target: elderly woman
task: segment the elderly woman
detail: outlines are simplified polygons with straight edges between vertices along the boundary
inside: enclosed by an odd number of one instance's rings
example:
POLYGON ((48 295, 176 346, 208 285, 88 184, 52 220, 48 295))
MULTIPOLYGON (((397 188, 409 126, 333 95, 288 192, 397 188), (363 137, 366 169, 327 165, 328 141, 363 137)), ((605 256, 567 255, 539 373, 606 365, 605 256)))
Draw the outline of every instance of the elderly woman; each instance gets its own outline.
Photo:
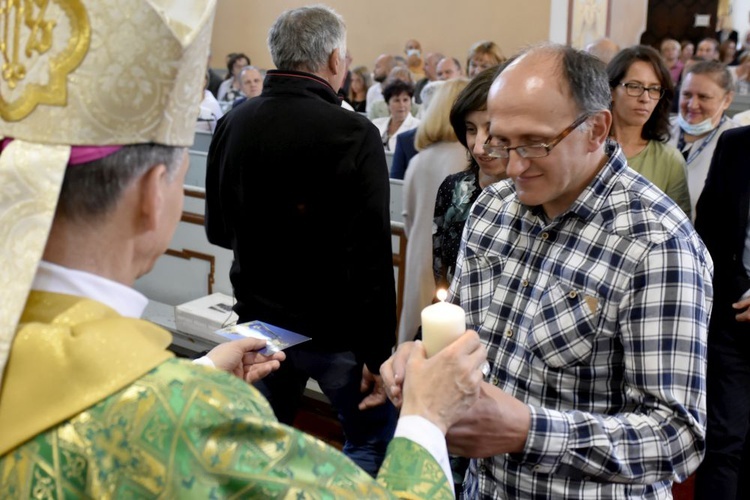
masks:
POLYGON ((474 44, 469 50, 467 57, 467 73, 469 78, 472 78, 484 70, 498 65, 505 61, 506 59, 498 45, 491 41, 481 41, 474 44))
POLYGON ((235 53, 228 58, 227 65, 228 71, 227 78, 220 86, 217 93, 217 100, 221 103, 228 103, 225 105, 230 106, 233 101, 241 95, 241 83, 240 76, 242 69, 251 64, 249 57, 243 53, 235 53))
MULTIPOLYGON (((415 86, 414 88, 416 89, 415 83, 411 72, 406 66, 395 66, 390 72, 386 80, 383 84, 383 90, 386 84, 393 80, 400 80, 415 86)), ((390 113, 387 101, 383 100, 378 100, 371 105, 368 113, 368 117, 371 121, 377 118, 389 117, 390 113)), ((412 98, 412 103, 411 112, 412 116, 419 118, 418 114, 420 107, 412 98)))
POLYGON ((696 203, 702 191, 717 141, 724 131, 739 126, 723 114, 731 103, 734 95, 734 84, 730 72, 720 61, 703 61, 695 64, 686 71, 679 96, 679 113, 671 122, 671 138, 669 142, 680 150, 686 159, 686 172, 691 204, 691 215, 694 221, 696 203))
POLYGON ((418 153, 411 161, 405 175, 403 196, 404 223, 407 242, 404 295, 399 331, 401 340, 411 340, 419 327, 421 310, 432 302, 436 290, 432 270, 432 242, 433 210, 438 188, 447 175, 457 172, 465 167, 465 151, 458 142, 449 120, 451 107, 461 90, 466 87, 468 80, 462 78, 447 81, 441 86, 432 99, 428 110, 417 131, 415 142, 418 153))
POLYGON ((612 110, 613 120, 610 134, 621 146, 630 166, 661 189, 689 215, 691 210, 690 199, 684 170, 685 160, 676 148, 666 143, 670 136, 669 112, 674 92, 671 75, 660 56, 653 48, 641 44, 621 50, 608 65, 607 69, 612 96, 612 110))
POLYGON ((395 79, 386 83, 383 92, 384 99, 387 104, 389 113, 389 117, 383 117, 372 120, 373 124, 378 128, 386 151, 395 151, 396 141, 397 135, 418 126, 420 121, 411 115, 412 101, 414 90, 414 86, 410 83, 405 82, 401 80, 395 79))

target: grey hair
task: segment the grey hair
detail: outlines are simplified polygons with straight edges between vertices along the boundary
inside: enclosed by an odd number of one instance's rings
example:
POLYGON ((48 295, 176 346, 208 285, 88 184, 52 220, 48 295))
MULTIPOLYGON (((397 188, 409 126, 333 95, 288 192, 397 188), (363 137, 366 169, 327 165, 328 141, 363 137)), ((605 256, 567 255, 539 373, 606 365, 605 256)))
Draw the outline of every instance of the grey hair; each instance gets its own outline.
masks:
POLYGON ((426 110, 429 106, 432 98, 437 91, 445 82, 441 80, 437 80, 428 82, 421 90, 420 97, 422 101, 422 105, 419 111, 426 110))
POLYGON ((528 48, 522 55, 531 54, 548 54, 555 57, 559 62, 558 68, 580 113, 592 114, 601 111, 610 109, 612 97, 605 63, 588 53, 560 44, 545 43, 528 48))
POLYGON ((701 61, 696 63, 687 70, 685 76, 689 74, 705 75, 713 79, 716 84, 726 92, 730 92, 734 90, 734 84, 732 76, 725 64, 718 61, 711 60, 707 61, 701 61))
POLYGON ((95 220, 104 216, 114 208, 127 187, 156 165, 164 164, 167 170, 168 180, 173 180, 182 162, 185 148, 152 144, 126 145, 117 152, 98 160, 83 164, 70 166, 66 169, 57 207, 56 215, 77 221, 95 220))
POLYGON ((268 46, 274 63, 279 70, 293 70, 317 73, 325 67, 332 52, 338 48, 340 56, 343 60, 346 54, 346 28, 343 18, 331 8, 321 5, 302 7, 285 11, 277 18, 269 31, 268 38, 268 46))
POLYGON ((266 70, 257 67, 252 65, 247 65, 249 66, 244 66, 240 72, 240 76, 241 75, 246 71, 251 70, 255 70, 259 72, 261 76, 261 77, 265 77, 266 73, 266 70))

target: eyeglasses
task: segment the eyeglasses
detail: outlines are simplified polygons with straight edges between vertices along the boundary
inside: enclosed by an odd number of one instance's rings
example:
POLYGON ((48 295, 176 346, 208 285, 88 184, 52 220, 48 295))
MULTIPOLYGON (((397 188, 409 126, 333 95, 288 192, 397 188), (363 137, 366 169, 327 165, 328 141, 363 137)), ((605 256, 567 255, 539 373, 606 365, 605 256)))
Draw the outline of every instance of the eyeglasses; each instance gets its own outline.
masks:
POLYGON ((543 143, 528 145, 522 145, 513 147, 496 145, 489 144, 491 137, 487 139, 487 141, 483 146, 485 153, 492 157, 504 159, 508 159, 510 155, 510 151, 515 150, 518 155, 523 158, 539 158, 548 156, 554 147, 558 144, 579 126, 587 120, 591 115, 586 113, 577 118, 573 123, 548 143, 543 143))
POLYGON ((658 100, 663 96, 665 92, 664 88, 658 86, 646 87, 638 83, 628 82, 623 83, 619 84, 625 88, 627 95, 634 97, 639 97, 646 91, 648 91, 648 95, 650 99, 654 100, 658 100))

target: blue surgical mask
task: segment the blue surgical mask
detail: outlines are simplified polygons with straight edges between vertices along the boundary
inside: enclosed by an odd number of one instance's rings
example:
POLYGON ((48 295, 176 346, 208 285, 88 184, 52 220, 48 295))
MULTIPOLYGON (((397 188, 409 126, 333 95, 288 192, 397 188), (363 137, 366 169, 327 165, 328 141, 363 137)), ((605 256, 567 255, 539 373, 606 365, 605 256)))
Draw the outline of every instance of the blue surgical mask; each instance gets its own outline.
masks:
POLYGON ((681 113, 679 113, 677 118, 680 128, 686 133, 690 135, 697 136, 705 135, 713 130, 717 125, 713 124, 712 118, 709 118, 703 121, 696 124, 691 124, 684 119, 681 113))
POLYGON ((406 51, 407 56, 413 56, 420 57, 421 53, 419 49, 410 49, 406 51))

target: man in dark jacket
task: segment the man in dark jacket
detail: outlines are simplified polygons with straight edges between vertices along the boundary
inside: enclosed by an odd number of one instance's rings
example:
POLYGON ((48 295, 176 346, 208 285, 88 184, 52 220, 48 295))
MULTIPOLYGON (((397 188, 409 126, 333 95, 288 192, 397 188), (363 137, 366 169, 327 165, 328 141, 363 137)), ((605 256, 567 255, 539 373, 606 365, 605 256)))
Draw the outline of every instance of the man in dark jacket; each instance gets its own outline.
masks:
POLYGON ((385 398, 378 367, 390 354, 395 338, 395 300, 389 216, 389 184, 385 157, 378 131, 366 118, 341 108, 336 93, 345 75, 346 31, 341 17, 326 7, 304 7, 283 13, 270 30, 268 43, 276 69, 267 73, 262 94, 221 119, 209 151, 206 187, 206 231, 210 242, 233 250, 235 259, 230 275, 237 301, 235 308, 241 322, 260 320, 306 335, 314 340, 287 351, 287 360, 276 374, 259 385, 282 422, 292 424, 307 379, 313 377, 339 413, 346 437, 344 452, 371 474, 377 472, 394 429, 395 411, 391 405, 368 408, 385 398))
POLYGON ((718 141, 704 188, 697 204, 695 228, 705 243, 714 262, 715 270, 713 279, 715 296, 708 337, 707 378, 707 426, 705 458, 697 472, 695 499, 720 498, 724 499, 747 498, 750 493, 746 479, 750 469, 747 434, 750 429, 750 328, 750 221, 748 216, 750 209, 750 170, 748 166, 748 144, 750 140, 750 126, 726 131, 718 141))

